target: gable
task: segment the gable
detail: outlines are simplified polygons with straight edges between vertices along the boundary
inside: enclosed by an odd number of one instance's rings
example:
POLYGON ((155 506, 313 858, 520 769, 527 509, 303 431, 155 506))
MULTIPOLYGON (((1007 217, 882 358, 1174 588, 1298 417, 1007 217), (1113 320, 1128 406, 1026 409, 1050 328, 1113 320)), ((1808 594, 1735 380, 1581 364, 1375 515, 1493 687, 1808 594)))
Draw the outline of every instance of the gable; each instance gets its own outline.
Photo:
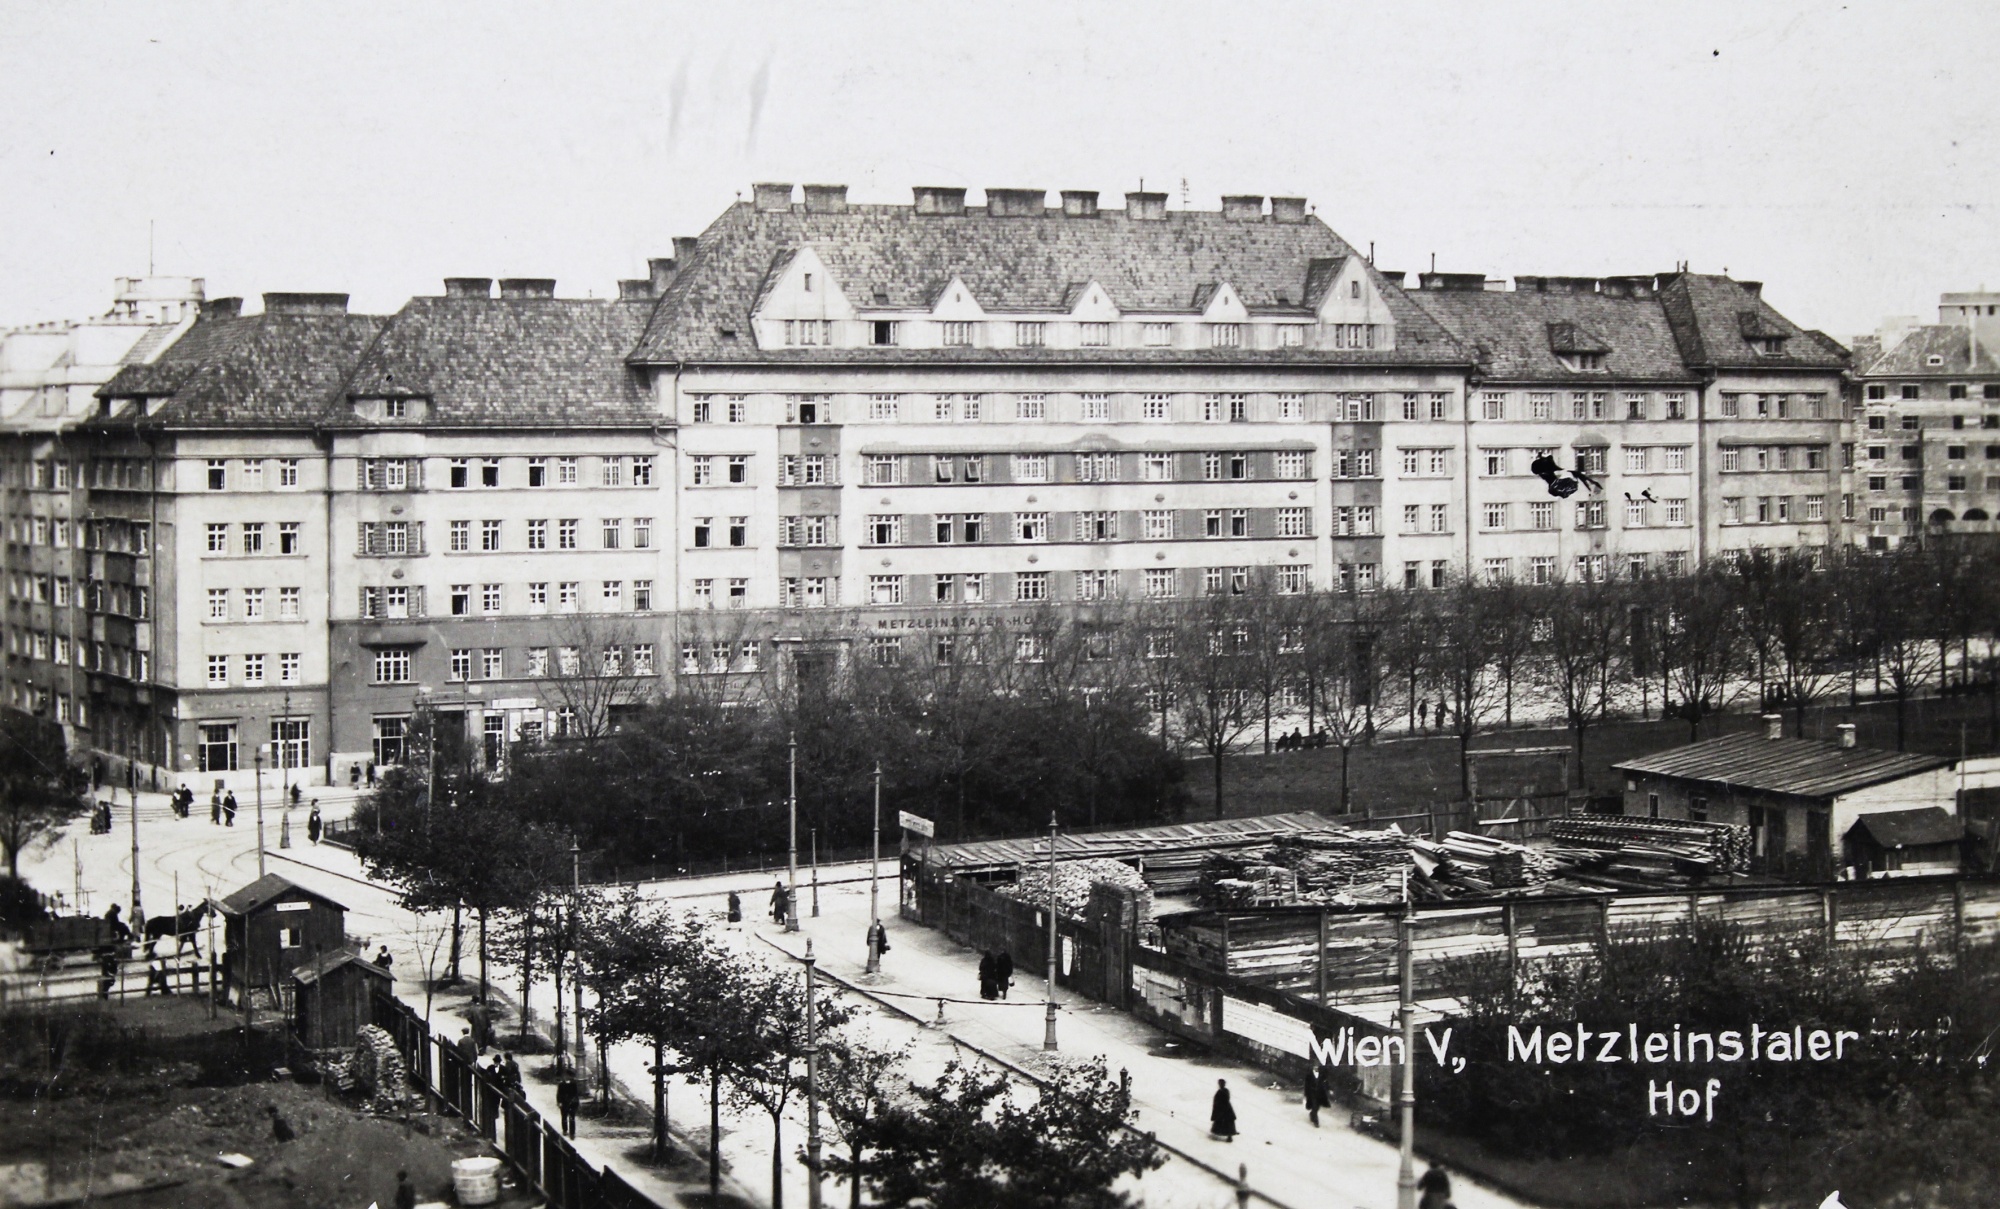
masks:
POLYGON ((1218 283, 1202 308, 1202 318, 1209 322, 1242 322, 1248 319, 1249 313, 1237 291, 1228 282, 1218 283))
POLYGON ((931 313, 934 318, 942 320, 974 320, 984 318, 987 312, 961 278, 955 274, 938 292, 932 304, 931 313))
POLYGON ((1388 304, 1360 258, 1351 256, 1344 259, 1335 272, 1317 306, 1317 318, 1323 323, 1388 325, 1394 322, 1388 304))
POLYGON ((1122 312, 1099 283, 1092 279, 1077 292, 1075 301, 1070 310, 1071 317, 1079 321, 1092 322, 1113 321, 1121 317, 1122 312))
POLYGON ((844 320, 853 316, 853 308, 840 284, 828 269, 820 253, 810 245, 802 245, 775 264, 756 307, 755 318, 769 320, 803 319, 822 320, 844 320))

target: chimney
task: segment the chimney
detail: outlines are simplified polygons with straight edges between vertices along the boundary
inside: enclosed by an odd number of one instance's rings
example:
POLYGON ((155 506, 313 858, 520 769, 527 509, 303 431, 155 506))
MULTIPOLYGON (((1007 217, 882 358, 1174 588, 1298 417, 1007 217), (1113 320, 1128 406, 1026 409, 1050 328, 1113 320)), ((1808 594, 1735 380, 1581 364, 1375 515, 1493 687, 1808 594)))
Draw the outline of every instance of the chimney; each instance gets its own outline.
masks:
POLYGON ((502 299, 520 300, 525 299, 554 299, 556 282, 552 279, 511 278, 498 280, 499 294, 502 299))
POLYGON ((200 317, 204 319, 233 319, 239 317, 241 313, 242 301, 241 297, 225 297, 205 300, 200 305, 200 317))
POLYGON ((620 301, 645 301, 655 298, 651 279, 619 279, 618 284, 620 301))
POLYGON ((1741 281, 1737 283, 1742 289, 1753 297, 1760 298, 1761 296, 1762 283, 1758 281, 1741 281))
POLYGON ((1420 288, 1427 291, 1482 292, 1486 289, 1486 279, 1484 273, 1444 273, 1432 271, 1419 273, 1420 288))
POLYGON ((1783 715, 1776 713, 1769 713, 1762 715, 1765 726, 1765 736, 1767 740, 1778 740, 1783 738, 1783 715))
POLYGON ((803 186, 805 208, 808 213, 844 213, 847 208, 847 185, 820 185, 808 184, 803 186))
POLYGON ((1303 224, 1306 220, 1307 199, 1302 197, 1282 197, 1274 196, 1270 199, 1271 207, 1271 216, 1274 222, 1289 224, 1303 224))
POLYGON ((1222 213, 1224 218, 1233 221, 1256 221, 1262 219, 1264 199, 1262 195, 1225 195, 1222 199, 1222 213))
POLYGON ((483 277, 449 277, 444 279, 445 296, 452 298, 488 298, 491 294, 492 279, 483 277))
POLYGON ((1097 191, 1063 190, 1061 194, 1063 214, 1067 217, 1076 218, 1093 218, 1098 216, 1098 201, 1099 195, 1097 191))
POLYGON ((657 257, 648 259, 649 282, 652 295, 656 297, 663 295, 674 279, 677 273, 678 257, 657 257))
POLYGON ((1651 298, 1654 293, 1654 278, 1649 275, 1627 275, 1602 279, 1600 287, 1607 294, 1616 292, 1615 296, 1643 300, 1651 298))
POLYGON ((1598 281, 1598 292, 1606 297, 1617 298, 1629 298, 1631 294, 1629 279, 1617 278, 1603 278, 1598 281))
POLYGON ((1856 725, 1852 723, 1844 723, 1837 726, 1839 748, 1850 749, 1856 747, 1856 725))
POLYGON ((322 315, 341 315, 346 313, 349 296, 344 293, 264 293, 263 298, 265 314, 322 315))
POLYGON ((1042 217, 1046 208, 1046 190, 1018 188, 987 188, 986 193, 988 217, 1042 217))
POLYGON ((1131 192, 1125 194, 1126 212, 1128 220, 1151 221, 1164 221, 1167 215, 1167 194, 1160 192, 1131 192))
POLYGON ((918 186, 913 189, 915 212, 920 215, 962 215, 965 210, 964 202, 966 190, 962 188, 927 186, 918 186))
POLYGON ((788 183, 754 183, 753 188, 754 205, 757 212, 790 212, 793 186, 788 183))

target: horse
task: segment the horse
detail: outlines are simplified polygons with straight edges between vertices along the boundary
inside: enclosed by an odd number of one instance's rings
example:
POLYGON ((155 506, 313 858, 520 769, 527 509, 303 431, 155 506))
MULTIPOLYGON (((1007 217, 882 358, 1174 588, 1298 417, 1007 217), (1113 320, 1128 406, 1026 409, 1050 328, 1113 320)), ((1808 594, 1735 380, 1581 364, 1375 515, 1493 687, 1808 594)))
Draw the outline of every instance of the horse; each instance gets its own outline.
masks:
POLYGON ((176 941, 175 956, 185 948, 192 947, 196 957, 200 958, 199 929, 210 910, 210 904, 204 902, 193 907, 182 910, 176 914, 151 917, 145 922, 144 937, 149 943, 169 936, 176 941))

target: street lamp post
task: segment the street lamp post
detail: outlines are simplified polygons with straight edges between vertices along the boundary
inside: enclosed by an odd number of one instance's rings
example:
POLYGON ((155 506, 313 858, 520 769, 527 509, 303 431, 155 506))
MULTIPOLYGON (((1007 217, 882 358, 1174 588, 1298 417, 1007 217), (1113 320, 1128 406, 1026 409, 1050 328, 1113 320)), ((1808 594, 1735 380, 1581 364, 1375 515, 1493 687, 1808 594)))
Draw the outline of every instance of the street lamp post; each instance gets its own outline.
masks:
MULTIPOLYGON (((141 904, 140 866, 138 822, 138 808, 136 788, 131 788, 129 792, 131 811, 131 841, 132 875, 131 902, 132 922, 139 936, 143 939, 145 919, 141 904)), ((110 796, 115 800, 115 794, 110 796)))
POLYGON ((262 761, 269 750, 269 744, 258 744, 254 750, 253 760, 257 822, 258 869, 260 878, 266 875, 264 816, 262 794, 262 779, 261 775, 262 761))
POLYGON ((821 1161, 822 1141, 820 1131, 818 1088, 819 1047, 817 1041, 815 984, 816 961, 811 941, 808 937, 804 959, 806 998, 806 1039, 808 1118, 807 1155, 808 1177, 808 1209, 821 1209, 821 1161))
POLYGON ((817 852, 817 827, 810 828, 811 854, 811 915, 816 918, 820 916, 817 852))
POLYGON ((1397 1209, 1417 1209, 1417 1182, 1414 1170, 1413 1132, 1414 1126, 1414 1014, 1413 956, 1414 904, 1408 897, 1406 880, 1404 911, 1398 921, 1399 961, 1399 1023, 1404 1050, 1397 1094, 1399 1113, 1399 1163, 1397 1185, 1397 1209))
POLYGON ((873 773, 874 791, 873 845, 870 884, 870 921, 866 973, 878 973, 880 969, 879 922, 879 899, 878 894, 881 822, 881 768, 878 760, 873 773))
POLYGON ((785 930, 791 932, 799 931, 796 888, 797 860, 796 834, 797 830, 797 746, 795 732, 788 741, 788 774, 789 780, 788 803, 789 830, 788 843, 788 874, 785 930))
POLYGON ((1059 938, 1057 918, 1056 859, 1057 818, 1052 810, 1050 830, 1050 846, 1048 872, 1049 888, 1048 910, 1049 914, 1049 926, 1047 960, 1047 1000, 1045 1013, 1044 1051, 1057 1051, 1057 1009, 1055 995, 1059 938))
POLYGON ((571 911, 571 948, 574 967, 573 977, 574 1013, 576 1041, 576 1070, 580 1076, 586 1068, 587 1054, 583 1023, 582 984, 582 967, 580 947, 580 929, 577 912, 580 906, 580 847, 573 837, 572 844, 573 897, 571 911))

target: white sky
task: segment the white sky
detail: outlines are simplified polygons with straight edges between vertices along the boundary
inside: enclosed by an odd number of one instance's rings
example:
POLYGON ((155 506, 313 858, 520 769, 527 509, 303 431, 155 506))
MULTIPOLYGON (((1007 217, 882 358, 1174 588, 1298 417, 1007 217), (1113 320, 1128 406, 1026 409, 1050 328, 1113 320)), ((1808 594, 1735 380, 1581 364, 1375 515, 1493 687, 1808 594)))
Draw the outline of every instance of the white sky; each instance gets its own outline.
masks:
POLYGON ((1304 193, 1332 227, 1392 269, 1468 271, 1597 275, 1693 268, 1766 281, 1768 298, 1796 320, 1846 338, 1895 313, 1934 319, 1937 293, 2000 283, 2000 5, 1965 3, 1245 3, 746 4, 64 4, 0 0, 0 325, 100 313, 114 276, 145 271, 149 220, 157 223, 157 271, 207 277, 210 295, 343 289, 357 309, 390 310, 449 275, 554 276, 563 295, 608 294, 679 234, 695 234, 754 180, 849 183, 854 200, 908 202, 910 185, 1099 188, 1109 206, 1141 182, 1212 209, 1223 192, 1304 193))

